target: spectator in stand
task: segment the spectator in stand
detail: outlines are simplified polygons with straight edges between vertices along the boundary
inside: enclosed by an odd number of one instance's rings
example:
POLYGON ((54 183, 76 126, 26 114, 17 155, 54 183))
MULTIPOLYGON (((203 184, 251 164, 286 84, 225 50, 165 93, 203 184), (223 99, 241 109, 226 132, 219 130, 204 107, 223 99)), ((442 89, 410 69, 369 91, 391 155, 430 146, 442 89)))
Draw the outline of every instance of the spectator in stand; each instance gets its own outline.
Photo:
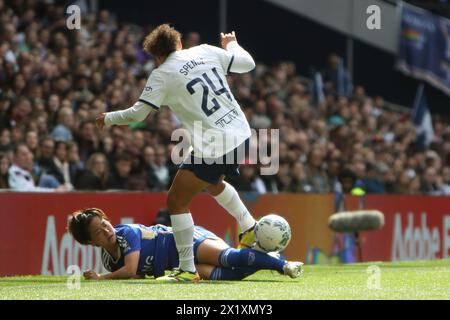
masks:
POLYGON ((40 143, 40 147, 38 151, 38 157, 36 160, 37 164, 39 165, 42 170, 45 170, 51 166, 51 163, 53 158, 55 146, 54 144, 54 140, 50 137, 46 137, 42 139, 40 143))
POLYGON ((8 175, 8 171, 10 166, 10 161, 6 153, 4 153, 0 152, 0 189, 9 189, 8 175))
POLYGON ((85 167, 83 163, 80 159, 78 149, 78 145, 74 142, 72 141, 67 143, 68 156, 69 168, 70 180, 73 185, 77 178, 83 171, 84 171, 85 167))
POLYGON ((352 170, 346 168, 342 170, 342 171, 339 175, 339 181, 342 186, 342 192, 345 194, 351 194, 356 185, 357 178, 355 174, 352 170))
MULTIPOLYGON (((83 29, 74 34, 66 33, 64 7, 57 2, 53 4, 37 1, 5 2, 0 0, 0 129, 0 152, 12 152, 13 146, 26 142, 35 159, 42 160, 42 145, 50 135, 54 140, 77 141, 69 146, 69 164, 71 181, 75 181, 91 154, 102 152, 112 163, 121 153, 133 156, 131 189, 165 191, 173 178, 174 166, 168 156, 173 147, 170 134, 180 124, 167 107, 142 122, 129 127, 115 126, 99 134, 92 122, 96 114, 125 107, 135 102, 156 62, 141 50, 140 43, 147 30, 125 23, 119 24, 107 10, 103 10, 97 15, 83 15, 83 29)), ((408 112, 388 110, 382 97, 367 98, 365 87, 353 85, 341 57, 331 54, 323 71, 325 94, 321 104, 314 100, 312 94, 306 90, 310 86, 300 76, 292 62, 283 62, 272 66, 258 64, 254 72, 243 75, 229 74, 227 81, 253 128, 279 129, 280 169, 274 176, 260 176, 259 170, 255 169, 256 178, 261 178, 268 192, 288 192, 294 190, 313 192, 333 192, 342 188, 350 192, 356 186, 346 169, 353 169, 358 176, 359 187, 367 180, 376 184, 375 190, 380 191, 383 185, 386 193, 416 194, 420 193, 447 194, 450 181, 445 178, 450 162, 450 118, 444 115, 433 115, 436 142, 424 149, 419 149, 415 142, 417 133, 408 112), (348 175, 345 189, 339 178, 348 175), (376 164, 376 168, 366 167, 367 163, 376 164)), ((187 34, 183 40, 186 48, 200 44, 200 34, 193 32, 187 34)), ((373 185, 364 187, 370 192, 373 185)), ((39 173, 34 168, 32 174, 39 173)))
POLYGON ((113 168, 108 178, 107 185, 107 189, 124 190, 129 189, 129 185, 130 175, 132 167, 132 158, 124 154, 116 158, 113 168))
POLYGON ((57 141, 73 141, 72 129, 74 121, 73 115, 73 111, 69 107, 65 107, 60 109, 58 115, 58 123, 53 130, 51 134, 52 138, 57 141))
MULTIPOLYGON (((9 125, 9 121, 11 105, 12 104, 10 100, 6 99, 5 95, 1 91, 0 94, 0 128, 7 128, 9 125)), ((5 47, 5 45, 0 45, 0 83, 5 83, 6 78, 5 77, 4 73, 2 73, 2 51, 1 53, 2 47, 5 47)), ((1 136, 1 131, 0 133, 0 138, 1 136)), ((1 143, 0 146, 1 148, 1 143)))
POLYGON ((304 168, 303 164, 300 162, 295 162, 292 167, 291 174, 292 175, 292 179, 288 188, 289 193, 290 192, 303 193, 307 192, 311 192, 312 187, 308 183, 306 174, 304 168))
POLYGON ((35 155, 38 153, 39 145, 39 141, 38 132, 36 131, 28 131, 26 135, 26 137, 25 142, 31 152, 35 155))
POLYGON ((426 194, 429 194, 434 195, 439 194, 440 191, 437 182, 437 178, 436 169, 432 167, 427 167, 422 175, 422 180, 420 188, 420 191, 426 194))
POLYGON ((265 129, 270 128, 272 124, 271 120, 267 115, 266 104, 264 100, 258 100, 255 105, 255 108, 253 112, 250 120, 250 124, 252 128, 259 129, 265 129))
POLYGON ((5 128, 3 128, 0 132, 0 150, 1 152, 5 152, 11 149, 12 148, 11 137, 11 132, 9 129, 5 128))
POLYGON ((409 187, 411 180, 415 178, 416 174, 414 170, 412 169, 406 169, 401 173, 397 183, 395 186, 394 193, 401 194, 408 194, 409 187))
POLYGON ((366 165, 363 160, 360 154, 359 153, 355 153, 353 159, 353 164, 351 167, 352 170, 355 174, 357 178, 356 182, 356 186, 359 187, 364 187, 364 180, 366 176, 366 165))
POLYGON ((100 148, 100 145, 98 135, 97 136, 95 125, 93 121, 85 121, 80 124, 80 128, 76 140, 79 150, 80 158, 82 161, 86 161, 92 154, 97 152, 100 148))
POLYGON ((67 191, 67 188, 64 186, 60 186, 56 188, 37 187, 33 178, 31 174, 33 163, 33 155, 25 144, 22 143, 15 147, 14 152, 14 159, 13 163, 9 169, 8 174, 8 182, 11 189, 17 191, 35 191, 40 192, 63 191, 67 191))
POLYGON ((408 194, 412 195, 416 195, 421 193, 421 181, 419 176, 417 176, 411 180, 409 184, 408 193, 408 194))
POLYGON ((331 158, 328 163, 327 169, 327 173, 329 178, 331 190, 333 192, 339 192, 337 193, 343 192, 341 183, 339 180, 339 175, 342 171, 343 165, 340 159, 340 154, 339 152, 338 158, 331 158))
POLYGON ((58 170, 55 166, 53 159, 54 159, 54 151, 55 147, 54 140, 50 137, 45 137, 41 142, 39 152, 38 151, 39 156, 36 162, 37 168, 35 168, 39 177, 39 186, 49 188, 56 188, 60 186, 63 179, 58 170))
POLYGON ((363 178, 362 183, 362 187, 366 193, 385 193, 385 187, 384 183, 380 178, 378 169, 376 165, 371 163, 367 163, 366 168, 366 176, 363 178))
POLYGON ((318 193, 327 193, 331 191, 327 173, 323 167, 324 159, 324 153, 321 147, 314 147, 311 151, 308 158, 308 162, 305 169, 305 173, 307 177, 307 184, 311 186, 311 192, 318 193))
POLYGON ((57 141, 55 144, 55 153, 52 164, 51 169, 48 173, 52 175, 57 179, 60 184, 65 186, 69 190, 73 190, 73 186, 70 173, 69 152, 69 147, 65 141, 57 141))
POLYGON ((440 180, 440 185, 439 185, 441 192, 442 195, 450 195, 450 167, 448 166, 446 166, 442 168, 442 176, 438 177, 442 180, 440 180))
POLYGON ((147 179, 147 188, 152 191, 162 191, 167 190, 168 183, 170 178, 168 169, 166 165, 167 162, 166 149, 162 146, 157 147, 156 150, 149 146, 144 149, 144 156, 146 165, 147 179))
POLYGON ((234 186, 237 191, 250 192, 257 192, 263 194, 267 192, 266 187, 262 179, 257 175, 257 170, 259 166, 245 162, 239 167, 240 175, 236 177, 227 177, 227 180, 234 186))
POLYGON ((344 67, 343 59, 338 55, 333 53, 329 55, 327 67, 322 71, 323 79, 326 91, 329 93, 347 97, 351 95, 353 87, 348 71, 344 67))
POLYGON ((108 165, 106 157, 101 153, 93 153, 89 158, 87 162, 87 168, 81 173, 77 176, 75 183, 75 188, 82 190, 105 190, 108 177, 108 165))

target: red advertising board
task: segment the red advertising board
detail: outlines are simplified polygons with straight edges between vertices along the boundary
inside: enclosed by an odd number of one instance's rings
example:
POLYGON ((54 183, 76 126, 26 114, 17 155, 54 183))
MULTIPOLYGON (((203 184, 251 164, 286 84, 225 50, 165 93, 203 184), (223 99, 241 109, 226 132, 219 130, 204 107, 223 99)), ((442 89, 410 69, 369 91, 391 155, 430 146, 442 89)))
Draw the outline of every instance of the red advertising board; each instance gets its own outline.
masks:
MULTIPOLYGON (((388 261, 450 258, 450 197, 418 196, 391 196, 369 195, 364 198, 364 209, 377 209, 384 213, 385 219, 385 225, 381 230, 365 232, 360 235, 362 247, 362 260, 367 261, 388 261)), ((360 208, 358 197, 348 197, 346 201, 346 210, 354 210, 360 208)))
POLYGON ((281 215, 289 222, 291 229, 292 237, 290 242, 284 253, 287 258, 293 260, 307 261, 307 252, 311 247, 318 248, 322 251, 328 253, 332 250, 332 239, 333 234, 328 227, 328 218, 334 211, 333 195, 315 194, 301 194, 287 193, 285 194, 265 194, 258 197, 253 201, 247 201, 247 205, 249 209, 256 218, 271 213, 275 213, 281 215))
MULTIPOLYGON (((124 223, 139 223, 150 225, 154 223, 158 210, 166 207, 166 193, 71 193, 63 194, 21 193, 5 192, 0 194, 0 276, 35 274, 65 274, 68 266, 77 265, 83 269, 89 268, 99 272, 104 272, 101 262, 99 248, 78 245, 66 230, 67 219, 70 213, 81 208, 98 207, 104 210, 110 218, 113 224, 124 223)), ((345 210, 353 210, 364 208, 381 210, 385 216, 385 225, 381 230, 361 233, 362 253, 362 261, 380 261, 450 258, 450 197, 406 196, 377 196, 367 195, 362 202, 360 197, 345 197, 345 210)), ((256 218, 269 213, 277 213, 286 217, 292 228, 292 240, 285 253, 288 259, 297 259, 311 263, 325 262, 345 247, 345 240, 343 247, 336 246, 336 239, 327 226, 328 217, 334 212, 332 195, 281 194, 277 195, 268 194, 257 197, 243 196, 250 210, 256 218), (308 253, 322 253, 327 259, 307 259, 308 253)), ((238 233, 237 225, 234 219, 207 194, 202 194, 194 198, 190 207, 195 223, 203 226, 212 231, 233 245, 238 233)))
MULTIPOLYGON (((98 248, 78 245, 66 230, 67 219, 70 213, 81 208, 96 207, 103 209, 107 214, 113 224, 126 223, 140 223, 148 225, 153 224, 157 213, 160 208, 165 208, 166 193, 77 193, 57 194, 23 193, 0 193, 0 276, 35 274, 64 274, 68 266, 73 264, 78 265, 83 269, 91 268, 99 272, 103 271, 100 261, 100 252, 98 248)), ((236 236, 236 221, 208 195, 203 194, 196 197, 190 206, 195 224, 204 226, 221 237, 234 240, 236 236)))

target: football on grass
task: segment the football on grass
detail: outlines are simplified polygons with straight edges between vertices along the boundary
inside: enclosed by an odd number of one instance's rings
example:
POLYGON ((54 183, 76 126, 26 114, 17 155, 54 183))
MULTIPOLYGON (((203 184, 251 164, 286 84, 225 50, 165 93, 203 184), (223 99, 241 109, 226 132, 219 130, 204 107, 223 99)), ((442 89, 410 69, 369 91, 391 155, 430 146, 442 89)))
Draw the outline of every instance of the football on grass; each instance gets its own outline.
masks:
POLYGON ((261 218, 257 223, 255 229, 255 236, 256 246, 266 252, 278 252, 282 251, 286 248, 289 243, 291 239, 291 231, 289 223, 282 217, 276 214, 270 214, 261 218))

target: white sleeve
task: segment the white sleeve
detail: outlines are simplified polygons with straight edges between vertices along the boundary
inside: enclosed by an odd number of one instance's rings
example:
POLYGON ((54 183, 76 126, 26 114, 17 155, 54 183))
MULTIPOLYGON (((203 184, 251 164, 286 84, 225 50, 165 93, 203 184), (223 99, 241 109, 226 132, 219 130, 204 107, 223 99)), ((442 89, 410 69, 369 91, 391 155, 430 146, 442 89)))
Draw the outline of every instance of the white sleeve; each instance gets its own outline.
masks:
POLYGON ((143 121, 153 109, 158 110, 165 100, 167 89, 163 75, 158 69, 153 70, 148 79, 145 87, 138 101, 131 107, 125 110, 116 111, 107 113, 105 117, 105 126, 118 125, 126 125, 130 123, 143 121))
POLYGON ((232 57, 229 65, 226 73, 232 72, 239 73, 245 73, 250 71, 255 68, 255 63, 251 55, 236 42, 238 41, 233 41, 227 44, 227 50, 228 52, 232 53, 232 57))
POLYGON ((164 76, 164 74, 158 69, 153 70, 148 79, 145 87, 139 99, 139 101, 148 105, 158 111, 160 107, 164 102, 167 92, 167 85, 164 76))
POLYGON ((233 41, 227 44, 227 50, 218 47, 205 44, 202 46, 211 53, 218 57, 219 60, 225 74, 228 74, 229 72, 242 73, 248 72, 254 69, 255 63, 251 55, 238 44, 237 41, 233 41))
POLYGON ((144 120, 152 110, 151 106, 139 100, 131 107, 127 109, 118 111, 112 112, 107 113, 105 117, 105 126, 110 127, 108 126, 115 125, 126 125, 135 122, 139 122, 144 120))

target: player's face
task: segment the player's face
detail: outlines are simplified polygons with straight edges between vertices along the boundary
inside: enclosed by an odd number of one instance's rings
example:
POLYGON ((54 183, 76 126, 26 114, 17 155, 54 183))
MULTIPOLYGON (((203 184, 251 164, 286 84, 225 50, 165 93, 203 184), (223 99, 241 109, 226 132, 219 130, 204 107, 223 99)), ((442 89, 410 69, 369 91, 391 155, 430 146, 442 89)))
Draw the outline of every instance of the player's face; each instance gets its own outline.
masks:
POLYGON ((89 227, 89 231, 91 238, 91 243, 96 246, 104 247, 110 247, 115 244, 116 240, 116 236, 115 231, 113 227, 109 221, 96 217, 91 220, 89 227))

